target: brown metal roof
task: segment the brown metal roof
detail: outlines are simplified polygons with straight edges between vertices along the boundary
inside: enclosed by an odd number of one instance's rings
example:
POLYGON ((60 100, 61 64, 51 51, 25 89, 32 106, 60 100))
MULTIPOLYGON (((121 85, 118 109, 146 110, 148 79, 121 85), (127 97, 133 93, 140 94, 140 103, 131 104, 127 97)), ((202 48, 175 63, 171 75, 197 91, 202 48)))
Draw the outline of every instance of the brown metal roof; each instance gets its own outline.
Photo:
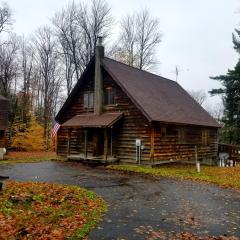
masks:
POLYGON ((8 117, 9 103, 8 99, 7 99, 4 97, 0 95, 0 130, 6 130, 8 126, 8 117))
POLYGON ((210 116, 208 112, 201 107, 182 87, 176 82, 162 77, 124 64, 108 58, 103 58, 103 67, 127 94, 132 100, 146 116, 151 121, 157 121, 171 123, 197 125, 205 126, 220 127, 220 125, 210 116))
POLYGON ((87 114, 77 115, 62 124, 62 126, 67 127, 90 127, 99 128, 110 127, 116 122, 123 116, 123 114, 118 112, 114 112, 116 113, 104 113, 100 115, 91 114, 87 114))

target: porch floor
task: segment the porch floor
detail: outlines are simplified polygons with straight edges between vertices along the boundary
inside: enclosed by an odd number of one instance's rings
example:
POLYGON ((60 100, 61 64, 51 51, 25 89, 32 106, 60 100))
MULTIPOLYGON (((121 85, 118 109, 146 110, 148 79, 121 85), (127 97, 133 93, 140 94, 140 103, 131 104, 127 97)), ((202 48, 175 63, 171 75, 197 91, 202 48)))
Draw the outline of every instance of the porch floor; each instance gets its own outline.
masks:
POLYGON ((97 156, 87 155, 87 157, 86 158, 84 154, 71 154, 67 156, 67 158, 68 160, 84 162, 85 163, 92 163, 99 164, 97 163, 103 164, 107 164, 114 163, 118 161, 118 159, 112 156, 108 156, 106 161, 104 158, 104 156, 97 156))

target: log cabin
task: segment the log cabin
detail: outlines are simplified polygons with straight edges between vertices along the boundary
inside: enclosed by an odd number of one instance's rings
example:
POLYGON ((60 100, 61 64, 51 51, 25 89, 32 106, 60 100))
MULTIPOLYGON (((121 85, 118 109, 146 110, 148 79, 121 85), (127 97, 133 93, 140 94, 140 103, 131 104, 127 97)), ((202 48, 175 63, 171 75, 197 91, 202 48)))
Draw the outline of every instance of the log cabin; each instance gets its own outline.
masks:
POLYGON ((0 97, 0 148, 4 148, 5 146, 5 132, 8 126, 8 107, 9 103, 7 99, 5 97, 1 96, 0 97))
POLYGON ((71 159, 109 163, 117 160, 123 163, 150 164, 156 164, 171 161, 190 161, 195 160, 196 152, 199 159, 212 163, 216 160, 217 152, 218 129, 220 125, 175 81, 129 66, 104 56, 104 48, 100 37, 95 53, 82 75, 64 104, 56 116, 56 120, 61 126, 57 134, 57 155, 71 159))

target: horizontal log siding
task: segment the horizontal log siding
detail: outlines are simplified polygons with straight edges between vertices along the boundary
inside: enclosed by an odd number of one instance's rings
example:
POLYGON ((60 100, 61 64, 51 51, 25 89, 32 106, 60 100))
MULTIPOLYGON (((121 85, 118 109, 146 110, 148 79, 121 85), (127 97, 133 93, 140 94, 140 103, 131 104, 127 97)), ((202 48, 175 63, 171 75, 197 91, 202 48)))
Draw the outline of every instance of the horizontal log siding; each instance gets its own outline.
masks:
MULTIPOLYGON (((131 162, 135 163, 136 154, 135 141, 137 138, 141 139, 145 149, 142 152, 142 161, 150 161, 151 127, 148 121, 135 105, 116 83, 111 78, 105 71, 104 73, 103 82, 104 88, 113 87, 116 89, 116 93, 115 104, 110 106, 105 106, 103 110, 105 112, 114 112, 119 111, 124 113, 123 119, 114 125, 112 130, 113 136, 113 155, 117 157, 123 162, 131 162)), ((217 129, 211 128, 205 128, 190 126, 185 126, 185 136, 186 142, 185 144, 179 143, 177 135, 173 136, 163 135, 162 129, 170 125, 156 123, 153 125, 154 131, 154 151, 152 152, 154 161, 171 160, 194 160, 195 155, 194 151, 193 144, 197 144, 199 157, 211 159, 217 156, 217 129), (202 142, 202 130, 206 129, 209 131, 209 146, 205 147, 201 146, 202 142)), ((78 114, 93 112, 93 109, 84 109, 83 104, 83 92, 88 91, 94 91, 94 78, 92 73, 90 73, 85 80, 81 90, 75 97, 71 105, 62 120, 64 122, 78 114)), ((78 130, 74 129, 71 135, 70 153, 73 154, 84 153, 84 142, 82 130, 78 130)), ((68 130, 61 127, 58 133, 57 150, 58 155, 66 156, 67 154, 68 130)), ((91 153, 93 148, 92 143, 88 143, 88 152, 91 153)), ((171 125, 174 129, 178 130, 182 126, 171 125)), ((108 145, 110 148, 110 143, 108 145)))
POLYGON ((168 160, 172 159, 173 160, 195 160, 195 150, 194 145, 197 145, 198 153, 198 157, 204 159, 212 160, 212 159, 216 158, 217 154, 217 128, 210 128, 190 126, 184 126, 186 127, 172 125, 156 124, 155 127, 154 155, 154 161, 168 160), (185 134, 184 135, 184 141, 180 142, 178 134, 174 136, 175 135, 170 135, 164 134, 163 128, 171 128, 176 132, 181 131, 178 129, 184 129, 185 134), (202 144, 202 132, 207 130, 209 134, 207 147, 202 144))
MULTIPOLYGON (((116 104, 109 106, 105 106, 103 110, 105 112, 114 112, 119 111, 124 113, 123 119, 118 123, 114 125, 113 130, 113 155, 117 157, 122 161, 135 162, 136 152, 135 146, 135 142, 136 138, 140 138, 145 147, 142 153, 142 160, 144 161, 149 160, 150 148, 150 131, 149 124, 147 120, 127 96, 115 82, 111 79, 109 75, 105 71, 103 83, 105 89, 110 86, 116 88, 116 96, 115 98, 116 104)), ((81 114, 89 112, 93 112, 93 109, 84 109, 83 104, 83 92, 88 91, 94 91, 94 85, 93 76, 91 76, 88 81, 87 81, 82 85, 82 89, 73 101, 71 106, 66 114, 63 118, 63 123, 77 114, 81 114)), ((67 155, 67 150, 68 130, 61 127, 58 133, 57 150, 58 155, 65 156, 67 155)), ((71 135, 70 154, 79 153, 83 153, 83 141, 78 141, 78 134, 76 130, 73 130, 71 135)), ((92 153, 92 143, 88 143, 88 152, 92 153)))
MULTIPOLYGON (((83 99, 83 93, 85 92, 94 91, 94 76, 91 72, 86 76, 86 80, 82 86, 81 90, 74 98, 71 105, 68 110, 63 117, 61 123, 62 123, 70 119, 74 116, 80 114, 89 113, 93 112, 93 107, 92 109, 88 109, 84 108, 83 99)), ((65 128, 61 127, 58 132, 57 137, 57 154, 60 156, 65 156, 68 154, 67 150, 68 136, 68 132, 67 128, 65 128)), ((72 133, 71 134, 70 149, 70 153, 73 154, 83 153, 84 151, 84 140, 80 141, 80 137, 83 133, 82 134, 79 132, 84 130, 79 130, 73 129, 72 133)), ((88 143, 88 151, 92 153, 92 143, 88 143)))
POLYGON ((136 147, 135 142, 137 138, 141 139, 144 146, 144 150, 142 152, 142 161, 149 161, 150 151, 150 130, 149 123, 147 120, 129 98, 115 82, 105 73, 104 80, 104 88, 111 87, 115 88, 116 90, 115 104, 110 106, 105 106, 104 111, 107 112, 119 111, 124 113, 124 116, 121 122, 113 127, 114 136, 113 143, 113 153, 118 157, 120 161, 125 162, 136 162, 136 147))
POLYGON ((94 90, 94 78, 93 74, 88 74, 86 77, 87 79, 84 83, 81 88, 81 90, 75 97, 72 102, 72 103, 67 112, 63 117, 62 122, 64 122, 72 118, 73 116, 86 113, 92 113, 94 109, 93 108, 89 109, 88 108, 84 108, 84 104, 83 93, 86 92, 93 92, 94 90))

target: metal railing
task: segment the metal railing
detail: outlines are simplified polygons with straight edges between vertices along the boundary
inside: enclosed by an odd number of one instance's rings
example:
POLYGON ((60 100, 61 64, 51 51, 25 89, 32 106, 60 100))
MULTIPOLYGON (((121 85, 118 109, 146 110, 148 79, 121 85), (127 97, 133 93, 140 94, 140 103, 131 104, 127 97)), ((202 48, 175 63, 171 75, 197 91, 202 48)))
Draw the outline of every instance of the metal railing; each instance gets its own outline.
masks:
POLYGON ((218 146, 218 153, 227 153, 229 156, 229 160, 232 160, 234 165, 235 167, 235 165, 239 165, 240 163, 240 145, 235 145, 219 143, 218 146))

